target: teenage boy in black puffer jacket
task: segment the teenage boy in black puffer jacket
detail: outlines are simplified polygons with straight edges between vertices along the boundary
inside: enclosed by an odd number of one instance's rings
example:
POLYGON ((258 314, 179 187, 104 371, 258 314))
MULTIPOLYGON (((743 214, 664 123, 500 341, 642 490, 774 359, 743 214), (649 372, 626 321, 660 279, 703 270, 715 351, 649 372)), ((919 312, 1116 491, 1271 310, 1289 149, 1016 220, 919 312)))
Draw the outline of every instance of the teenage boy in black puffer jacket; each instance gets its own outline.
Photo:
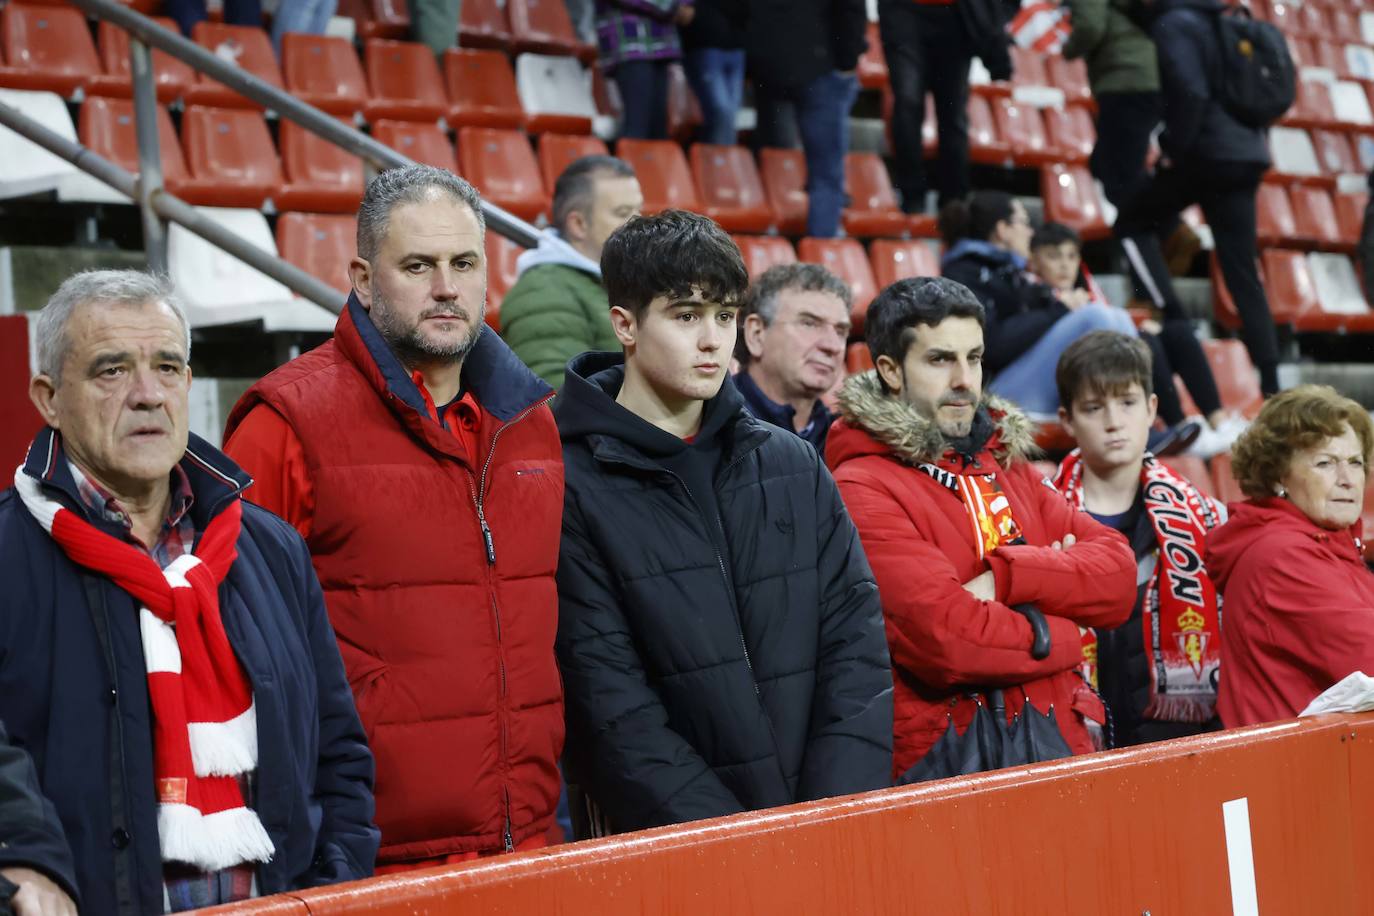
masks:
POLYGON ((614 327, 625 354, 587 353, 571 361, 554 412, 564 442, 566 499, 558 579, 560 618, 556 648, 564 680, 568 734, 564 761, 578 838, 676 823, 889 786, 892 754, 892 684, 880 605, 871 571, 832 478, 808 442, 753 417, 727 375, 747 275, 736 245, 709 219, 677 210, 633 219, 607 240, 601 263, 614 327))

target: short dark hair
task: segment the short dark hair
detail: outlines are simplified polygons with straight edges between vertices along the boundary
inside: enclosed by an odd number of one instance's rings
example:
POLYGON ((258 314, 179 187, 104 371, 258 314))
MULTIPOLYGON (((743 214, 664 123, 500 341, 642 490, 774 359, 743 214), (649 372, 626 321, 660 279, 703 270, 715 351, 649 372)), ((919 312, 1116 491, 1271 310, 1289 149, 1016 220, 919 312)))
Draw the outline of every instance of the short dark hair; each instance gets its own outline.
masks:
POLYGON ((602 275, 610 306, 625 308, 638 318, 656 296, 689 297, 697 287, 704 299, 726 305, 739 305, 748 287, 748 274, 739 250, 734 241, 712 219, 682 210, 666 210, 655 215, 634 217, 610 235, 604 246, 601 259, 602 275))
POLYGON ((936 326, 950 317, 975 319, 981 328, 985 325, 985 309, 969 287, 945 277, 915 277, 897 281, 882 290, 869 306, 865 318, 865 338, 873 359, 885 355, 901 364, 913 339, 917 325, 936 326))
POLYGON ((1124 393, 1134 383, 1138 383, 1147 398, 1153 393, 1152 356, 1149 347, 1139 338, 1113 331, 1099 330, 1083 335, 1064 350, 1057 365, 1055 374, 1060 406, 1072 414, 1074 399, 1088 395, 1101 397, 1124 393))
POLYGON ((1046 222, 1034 232, 1030 245, 1031 250, 1048 246, 1057 247, 1065 243, 1071 243, 1081 252, 1082 240, 1078 233, 1070 227, 1061 223, 1053 222, 1046 222))
POLYGON ((557 179, 553 191, 552 226, 561 233, 565 231, 568 217, 573 212, 585 212, 591 207, 596 179, 600 177, 622 177, 635 178, 636 174, 630 164, 619 158, 606 155, 591 155, 579 158, 566 167, 557 179))
POLYGON ((1280 393, 1266 401, 1258 416, 1232 447, 1232 470, 1237 482, 1248 497, 1257 498, 1273 496, 1275 488, 1290 469, 1295 453, 1318 445, 1326 439, 1341 436, 1348 425, 1354 432, 1360 443, 1368 475, 1368 465, 1374 450, 1374 427, 1369 414, 1359 403, 1343 396, 1332 387, 1307 384, 1280 393))
POLYGON ((986 190, 972 192, 966 199, 950 201, 942 208, 938 217, 938 228, 945 245, 950 246, 965 238, 986 241, 991 237, 998 223, 1012 220, 1014 198, 1006 192, 986 190))
MULTIPOLYGON (((822 292, 832 294, 843 303, 847 314, 852 308, 852 292, 849 285, 821 264, 799 263, 775 265, 756 278, 749 288, 739 318, 740 324, 749 314, 758 314, 766 327, 771 325, 777 313, 778 297, 783 291, 822 292)), ((737 338, 735 355, 743 367, 752 360, 742 333, 737 338)))

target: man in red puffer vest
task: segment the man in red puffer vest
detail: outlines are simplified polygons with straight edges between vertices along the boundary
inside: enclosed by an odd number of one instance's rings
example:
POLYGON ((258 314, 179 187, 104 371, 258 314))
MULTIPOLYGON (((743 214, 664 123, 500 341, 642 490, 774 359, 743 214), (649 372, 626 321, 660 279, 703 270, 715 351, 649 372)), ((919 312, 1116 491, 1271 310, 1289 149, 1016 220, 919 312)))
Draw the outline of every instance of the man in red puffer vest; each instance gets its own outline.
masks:
MULTIPOLYGON (((1123 536, 1073 510, 1026 458, 1033 447, 1030 422, 1011 403, 982 395, 983 307, 967 287, 946 278, 915 278, 891 284, 868 307, 865 332, 877 369, 848 379, 839 396, 840 418, 831 428, 825 454, 879 584, 894 675, 894 777, 902 778, 953 730, 966 735, 980 702, 969 695, 1001 689, 1009 722, 1029 703, 1040 716, 1053 718, 1068 754, 1093 751, 1088 724, 1105 720, 1103 704, 1080 677, 1081 627, 1119 625, 1129 616, 1135 597, 1135 559, 1123 536)), ((929 765, 908 778, 928 778, 929 765)))
POLYGON ((563 500, 561 444, 546 402, 553 391, 525 367, 494 333, 484 333, 486 266, 480 199, 468 183, 443 170, 415 165, 382 173, 370 183, 359 212, 358 253, 349 266, 354 290, 329 342, 270 373, 247 392, 230 414, 225 448, 256 480, 247 497, 288 519, 307 539, 367 736, 377 760, 377 823, 382 832, 378 873, 542 845, 557 803, 563 731, 562 692, 553 652, 557 613, 555 582, 563 500))

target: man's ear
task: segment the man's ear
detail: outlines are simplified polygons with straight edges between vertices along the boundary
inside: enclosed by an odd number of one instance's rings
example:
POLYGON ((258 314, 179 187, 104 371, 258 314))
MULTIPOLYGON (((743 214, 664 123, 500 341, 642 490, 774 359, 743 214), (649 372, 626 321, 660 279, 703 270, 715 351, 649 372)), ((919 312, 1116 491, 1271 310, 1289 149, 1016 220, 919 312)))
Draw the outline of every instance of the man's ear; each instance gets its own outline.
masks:
POLYGON ((32 402, 47 425, 56 428, 60 428, 57 417, 56 400, 57 395, 55 382, 48 375, 40 373, 32 377, 29 386, 29 395, 32 402))
POLYGON ((371 276, 372 270, 369 261, 355 255, 350 261, 348 270, 353 289, 364 308, 370 311, 371 305, 371 276))
POLYGON ((877 357, 875 361, 875 367, 888 390, 899 395, 903 389, 903 374, 902 367, 891 357, 884 354, 877 357))
POLYGON ((750 313, 744 320, 742 331, 744 341, 752 361, 756 361, 762 358, 763 352, 763 340, 766 326, 761 316, 756 313, 750 313))
POLYGON ((572 210, 566 216, 562 233, 565 239, 570 242, 580 242, 585 240, 588 236, 589 229, 587 215, 579 210, 572 210))
POLYGON ((1152 427, 1156 419, 1157 415, 1158 398, 1157 394, 1152 393, 1147 400, 1149 413, 1148 425, 1152 427))
POLYGON ((635 345, 637 332, 637 321, 632 311, 620 306, 611 306, 610 311, 610 316, 613 329, 617 338, 623 347, 628 348, 635 345))

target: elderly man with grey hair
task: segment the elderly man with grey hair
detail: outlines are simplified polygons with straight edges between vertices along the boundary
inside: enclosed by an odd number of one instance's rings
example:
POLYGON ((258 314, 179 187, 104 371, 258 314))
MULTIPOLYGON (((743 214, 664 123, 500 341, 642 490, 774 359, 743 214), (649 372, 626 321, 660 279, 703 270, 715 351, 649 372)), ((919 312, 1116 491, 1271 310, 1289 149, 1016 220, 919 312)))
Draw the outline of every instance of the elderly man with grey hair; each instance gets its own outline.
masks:
POLYGON ((188 431, 190 327, 167 282, 136 271, 90 271, 72 276, 50 299, 37 320, 38 369, 29 395, 46 422, 0 503, 0 711, 9 749, 31 759, 11 763, 30 799, 15 808, 0 800, 0 892, 22 916, 44 913, 141 914, 178 911, 371 875, 378 839, 373 816, 373 766, 307 549, 298 533, 281 519, 240 499, 251 478, 224 455, 188 431))
POLYGON ((442 169, 412 166, 381 173, 369 183, 358 215, 358 253, 350 265, 353 288, 331 341, 272 372, 248 391, 229 417, 225 449, 256 478, 251 498, 292 522, 308 542, 365 728, 378 761, 377 820, 382 832, 379 873, 542 845, 560 793, 557 763, 563 740, 562 690, 553 652, 557 612, 555 583, 563 502, 562 446, 546 403, 553 393, 495 334, 484 331, 486 276, 482 204, 470 184, 442 169))
POLYGON ((844 374, 846 341, 850 331, 851 291, 843 281, 821 265, 802 263, 772 266, 751 284, 742 313, 735 355, 742 370, 733 378, 751 412, 759 418, 794 433, 813 444, 823 455, 828 429, 834 417, 821 398, 838 384, 844 374))

